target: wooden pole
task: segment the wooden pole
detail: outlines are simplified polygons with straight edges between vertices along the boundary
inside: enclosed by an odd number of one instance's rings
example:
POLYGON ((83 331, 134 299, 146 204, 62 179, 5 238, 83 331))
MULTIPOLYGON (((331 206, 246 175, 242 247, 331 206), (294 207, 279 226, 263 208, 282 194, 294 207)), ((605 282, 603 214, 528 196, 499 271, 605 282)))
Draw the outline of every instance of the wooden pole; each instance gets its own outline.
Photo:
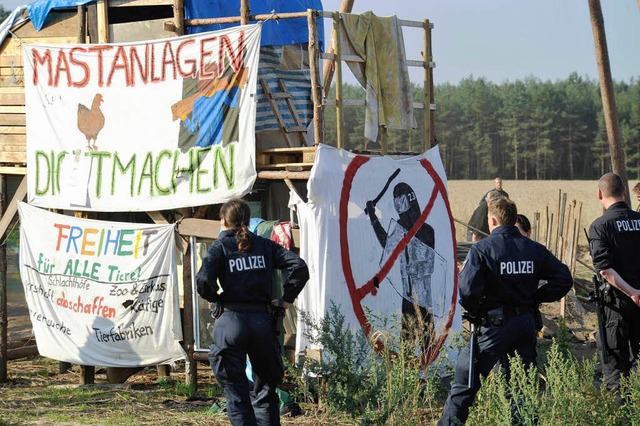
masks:
POLYGON ((433 84, 433 69, 431 66, 433 59, 431 37, 431 25, 429 20, 424 20, 423 26, 424 36, 423 56, 424 66, 424 131, 423 152, 436 145, 435 136, 434 113, 431 109, 431 105, 434 101, 433 84))
POLYGON ((175 31, 176 35, 184 35, 185 33, 184 7, 183 0, 174 0, 173 5, 174 19, 174 23, 175 31))
POLYGON ((97 10, 98 32, 98 43, 109 43, 109 37, 108 14, 108 0, 97 0, 97 10))
POLYGON ((319 58, 320 60, 319 51, 317 29, 317 16, 314 10, 308 8, 307 12, 309 41, 308 49, 309 59, 309 63, 311 82, 312 98, 314 107, 313 114, 314 146, 323 142, 323 131, 322 127, 324 110, 323 109, 320 81, 319 58))
MULTIPOLYGON (((0 244, 0 383, 5 383, 7 380, 7 369, 8 331, 7 290, 7 278, 6 273, 7 269, 6 248, 6 244, 0 244)), ((6 192, 7 188, 6 181, 6 177, 3 173, 0 177, 0 214, 4 216, 6 208, 6 192)), ((4 238, 0 241, 7 242, 4 238)))
MULTIPOLYGON (((185 367, 185 382, 187 386, 193 386, 194 389, 197 389, 197 364, 194 358, 194 325, 193 321, 194 315, 192 277, 192 268, 196 267, 192 263, 192 244, 187 244, 187 249, 183 256, 183 302, 184 306, 182 319, 183 337, 183 346, 187 355, 185 367)), ((194 216, 190 213, 183 217, 185 218, 194 216)), ((183 209, 186 211, 191 209, 183 209)))
POLYGON ((77 7, 78 20, 79 24, 78 37, 78 43, 83 45, 86 41, 86 13, 84 4, 77 7))
MULTIPOLYGON (((343 106, 342 83, 342 60, 341 53, 340 38, 336 36, 335 43, 335 61, 336 65, 335 69, 336 81, 336 88, 335 92, 336 96, 336 127, 337 131, 336 144, 337 148, 343 148, 344 129, 343 128, 343 106)), ((334 32, 338 34, 340 22, 340 13, 335 12, 333 16, 333 24, 334 32)))
POLYGON ((628 181, 624 153, 622 147, 622 138, 619 123, 613 83, 612 79, 603 17, 600 0, 589 0, 589 6, 592 28, 594 39, 600 86, 604 117, 611 159, 612 171, 620 176, 627 190, 625 197, 627 203, 630 207, 630 197, 628 189, 628 181))
POLYGON ((240 14, 241 16, 241 25, 248 25, 250 21, 249 19, 250 11, 249 4, 249 0, 241 0, 240 14))
MULTIPOLYGON (((327 60, 324 62, 323 71, 324 78, 323 83, 324 97, 326 98, 329 92, 335 69, 335 67, 341 67, 341 62, 336 59, 334 60, 327 60)), ((355 0, 342 0, 339 10, 340 13, 351 13, 353 6, 355 0)), ((329 46, 327 53, 335 53, 333 46, 333 42, 337 39, 338 34, 334 26, 328 46, 329 46)))

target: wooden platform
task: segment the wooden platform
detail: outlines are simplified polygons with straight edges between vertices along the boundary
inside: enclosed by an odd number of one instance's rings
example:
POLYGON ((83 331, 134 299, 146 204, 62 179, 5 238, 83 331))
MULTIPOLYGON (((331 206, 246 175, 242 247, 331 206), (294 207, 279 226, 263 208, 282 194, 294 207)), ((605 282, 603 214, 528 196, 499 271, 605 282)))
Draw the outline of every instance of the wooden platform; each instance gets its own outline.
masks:
POLYGON ((310 147, 274 148, 262 150, 258 150, 256 154, 256 168, 259 170, 284 170, 299 171, 310 170, 314 162, 317 148, 314 146, 310 147))

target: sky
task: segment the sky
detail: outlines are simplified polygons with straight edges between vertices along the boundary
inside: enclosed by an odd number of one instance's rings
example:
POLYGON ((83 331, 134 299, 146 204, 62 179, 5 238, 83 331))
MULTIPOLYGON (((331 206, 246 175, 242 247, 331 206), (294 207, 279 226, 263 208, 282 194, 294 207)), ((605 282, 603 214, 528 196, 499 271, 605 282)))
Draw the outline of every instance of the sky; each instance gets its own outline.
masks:
MULTIPOLYGON (((574 72, 594 80, 598 79, 594 45, 587 0, 355 0, 353 12, 358 13, 370 10, 379 16, 397 15, 400 19, 419 20, 428 19, 433 23, 432 46, 435 63, 434 82, 456 84, 462 79, 471 76, 499 83, 534 76, 542 80, 554 80, 564 79, 574 72)), ((612 75, 616 81, 628 81, 632 78, 640 79, 640 8, 637 0, 601 0, 612 75)), ((420 59, 423 42, 422 32, 418 29, 404 29, 407 59, 420 59)), ((337 11, 342 0, 323 0, 324 10, 337 11)), ((0 0, 0 5, 9 10, 26 2, 22 0, 0 0)), ((420 82, 423 74, 417 69, 411 69, 411 81, 420 82)), ((331 21, 326 20, 327 40, 330 34, 331 21)))

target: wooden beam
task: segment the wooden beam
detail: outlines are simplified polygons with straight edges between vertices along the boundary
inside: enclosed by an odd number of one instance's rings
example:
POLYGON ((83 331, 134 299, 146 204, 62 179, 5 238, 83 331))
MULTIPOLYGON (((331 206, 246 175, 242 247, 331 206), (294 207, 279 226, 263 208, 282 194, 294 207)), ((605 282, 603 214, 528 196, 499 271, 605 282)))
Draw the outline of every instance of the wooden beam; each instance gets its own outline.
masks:
MULTIPOLYGON (((323 71, 324 79, 323 83, 324 97, 326 98, 328 95, 333 77, 335 67, 341 67, 341 64, 339 60, 334 61, 325 61, 324 64, 323 71)), ((339 10, 340 13, 349 13, 352 11, 355 0, 342 0, 339 10)), ((334 26, 329 43, 328 42, 329 49, 325 49, 330 53, 334 53, 333 44, 334 40, 337 40, 337 33, 334 26)))
POLYGON ((309 63, 311 82, 312 99, 314 107, 313 114, 314 146, 324 142, 323 128, 324 112, 322 102, 322 90, 320 80, 320 72, 319 68, 320 60, 320 53, 318 41, 317 26, 317 12, 309 8, 307 12, 309 41, 308 45, 309 63))
POLYGON ((108 11, 108 0, 97 0, 97 10, 98 32, 98 43, 109 43, 109 34, 108 11))
MULTIPOLYGON (((214 240, 218 238, 220 231, 220 221, 207 219, 185 218, 178 223, 178 231, 182 236, 189 237, 204 238, 214 240)), ((292 235, 293 239, 292 243, 292 247, 299 247, 300 237, 300 231, 297 229, 292 229, 292 235)), ((186 294, 185 296, 185 307, 186 305, 186 294)))
MULTIPOLYGON (((336 57, 335 64, 336 87, 335 91, 336 103, 336 129, 337 133, 336 138, 336 148, 344 148, 343 143, 344 136, 343 121, 343 107, 342 103, 343 99, 342 88, 342 64, 340 38, 336 36, 335 41, 335 53, 336 57)), ((334 13, 333 29, 336 35, 338 34, 340 23, 340 13, 334 13)), ((327 86, 325 85, 325 91, 327 86)))
POLYGON ((174 19, 175 33, 178 35, 185 35, 184 5, 183 0, 174 0, 173 3, 174 19))
POLYGON ((310 171, 298 171, 276 170, 264 170, 258 172, 258 178, 268 180, 282 180, 286 179, 297 180, 308 180, 310 176, 310 171))
POLYGON ((17 211, 18 206, 18 202, 23 201, 27 194, 27 180, 26 175, 22 180, 15 193, 11 201, 2 215, 2 218, 0 218, 0 239, 4 239, 5 234, 11 222, 17 211))
MULTIPOLYGON (((8 325, 7 294, 7 267, 6 244, 1 244, 0 247, 0 383, 5 383, 7 380, 7 362, 8 358, 7 354, 8 346, 8 325)), ((7 198, 7 180, 4 175, 0 175, 0 214, 4 215, 7 198)), ((2 241, 7 241, 3 237, 2 241)))
MULTIPOLYGON (((193 19, 185 20, 185 26, 199 26, 219 24, 240 23, 241 19, 240 15, 235 17, 209 18, 193 19)), ((292 13, 281 13, 269 14, 249 15, 249 21, 260 21, 286 19, 305 18, 307 17, 307 12, 294 12, 292 13)))
POLYGON ((241 25, 248 25, 250 21, 249 17, 250 11, 249 4, 249 0, 241 0, 240 12, 241 18, 241 25))

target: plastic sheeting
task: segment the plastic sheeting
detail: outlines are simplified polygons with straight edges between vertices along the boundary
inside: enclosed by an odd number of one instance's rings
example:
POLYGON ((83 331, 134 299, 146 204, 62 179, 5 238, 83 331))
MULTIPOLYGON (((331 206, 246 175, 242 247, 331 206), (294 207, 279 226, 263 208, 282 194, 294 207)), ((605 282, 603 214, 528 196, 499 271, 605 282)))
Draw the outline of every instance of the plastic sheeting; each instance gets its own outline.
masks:
POLYGON ((78 8, 76 7, 96 0, 38 0, 28 5, 27 9, 28 9, 29 16, 36 30, 40 31, 44 26, 48 14, 54 9, 78 8))

